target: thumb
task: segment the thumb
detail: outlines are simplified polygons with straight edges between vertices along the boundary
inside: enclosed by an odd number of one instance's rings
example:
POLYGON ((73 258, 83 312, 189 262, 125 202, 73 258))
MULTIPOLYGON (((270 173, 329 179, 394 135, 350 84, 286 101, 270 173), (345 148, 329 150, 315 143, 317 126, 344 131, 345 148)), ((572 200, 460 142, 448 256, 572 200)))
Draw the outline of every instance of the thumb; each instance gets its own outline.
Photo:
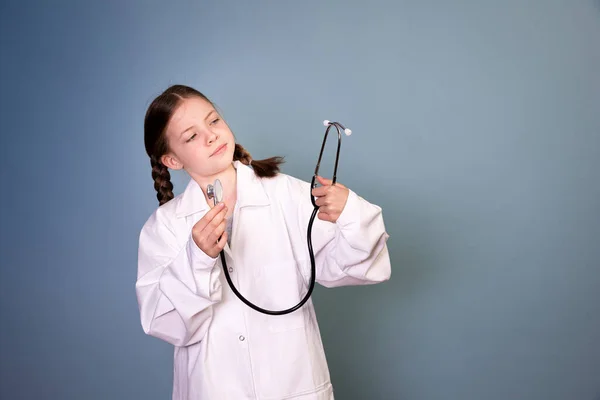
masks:
POLYGON ((328 186, 332 185, 333 181, 329 179, 321 177, 322 176, 317 176, 317 179, 321 185, 328 186))

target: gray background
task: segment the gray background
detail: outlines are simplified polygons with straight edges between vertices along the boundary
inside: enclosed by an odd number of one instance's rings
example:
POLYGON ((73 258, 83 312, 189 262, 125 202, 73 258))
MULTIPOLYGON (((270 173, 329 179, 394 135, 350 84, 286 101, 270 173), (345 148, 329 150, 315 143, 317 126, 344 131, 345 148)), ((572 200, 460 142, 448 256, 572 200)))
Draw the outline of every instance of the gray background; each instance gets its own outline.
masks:
MULTIPOLYGON (((594 400, 600 395, 600 5, 599 1, 327 1, 134 1, 82 2, 4 1, 0 5, 1 253, 0 302, 1 398, 8 399, 170 399, 172 379, 172 347, 142 333, 134 291, 138 230, 157 205, 148 161, 143 148, 143 113, 153 97, 172 83, 186 83, 203 91, 219 105, 239 140, 257 158, 278 154, 287 157, 284 172, 310 180, 322 138, 324 118, 343 122, 355 132, 343 142, 338 180, 384 208, 394 273, 390 282, 367 288, 317 289, 314 297, 338 399, 485 399, 594 400)), ((323 173, 330 176, 335 142, 329 141, 323 173)), ((182 190, 188 177, 175 174, 176 193, 182 190)))

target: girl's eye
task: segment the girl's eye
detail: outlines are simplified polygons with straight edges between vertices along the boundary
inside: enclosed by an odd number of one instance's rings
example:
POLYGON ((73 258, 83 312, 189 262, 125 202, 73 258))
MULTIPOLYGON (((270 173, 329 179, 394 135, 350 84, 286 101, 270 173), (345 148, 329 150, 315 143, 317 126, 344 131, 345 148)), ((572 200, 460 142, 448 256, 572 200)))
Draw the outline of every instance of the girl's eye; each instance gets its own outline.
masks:
POLYGON ((192 141, 196 135, 197 134, 193 134, 187 141, 186 139, 186 143, 192 141))
POLYGON ((213 123, 211 124, 216 124, 220 119, 221 118, 217 118, 211 122, 213 123))

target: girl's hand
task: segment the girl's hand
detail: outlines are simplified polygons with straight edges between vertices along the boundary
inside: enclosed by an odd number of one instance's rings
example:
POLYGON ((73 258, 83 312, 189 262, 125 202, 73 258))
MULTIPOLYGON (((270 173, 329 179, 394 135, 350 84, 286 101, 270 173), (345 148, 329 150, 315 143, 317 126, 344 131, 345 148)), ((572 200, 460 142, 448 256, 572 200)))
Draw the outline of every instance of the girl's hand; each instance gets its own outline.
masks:
POLYGON ((196 223, 192 229, 192 237, 196 244, 204 253, 213 258, 217 257, 227 242, 226 221, 225 217, 227 212, 226 204, 222 202, 210 210, 196 223))
POLYGON ((334 185, 332 185, 332 181, 323 177, 317 176, 317 180, 323 186, 312 189, 312 195, 318 198, 314 201, 319 207, 318 218, 325 221, 336 222, 344 208, 350 191, 343 185, 338 182, 334 185))

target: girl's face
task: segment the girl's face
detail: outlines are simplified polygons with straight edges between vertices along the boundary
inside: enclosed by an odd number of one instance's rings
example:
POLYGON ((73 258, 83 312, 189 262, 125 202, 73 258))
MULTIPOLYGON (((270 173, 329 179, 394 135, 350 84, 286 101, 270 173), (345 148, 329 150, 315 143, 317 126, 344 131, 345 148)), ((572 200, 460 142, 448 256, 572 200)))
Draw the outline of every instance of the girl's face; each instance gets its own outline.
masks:
POLYGON ((234 136, 227 124, 208 101, 197 97, 182 99, 166 128, 166 137, 170 151, 160 159, 164 165, 172 169, 184 169, 194 178, 203 180, 208 179, 231 167, 235 145, 234 136))

